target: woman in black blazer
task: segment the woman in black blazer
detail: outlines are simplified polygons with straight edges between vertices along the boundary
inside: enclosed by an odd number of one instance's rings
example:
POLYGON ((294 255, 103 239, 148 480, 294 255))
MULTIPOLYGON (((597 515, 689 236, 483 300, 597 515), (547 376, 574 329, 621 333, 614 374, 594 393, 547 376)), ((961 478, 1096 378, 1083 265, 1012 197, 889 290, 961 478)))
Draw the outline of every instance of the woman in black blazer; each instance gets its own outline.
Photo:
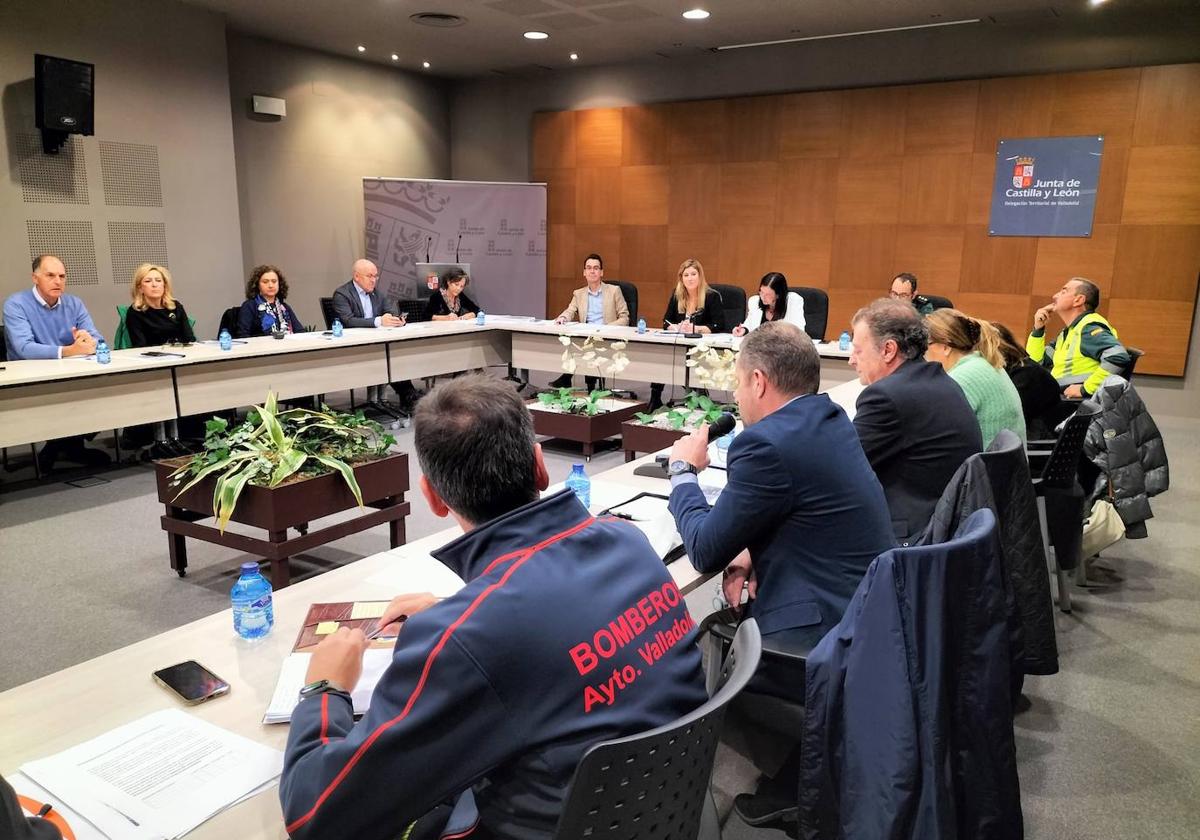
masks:
POLYGON ((455 267, 444 271, 438 280, 438 290, 433 292, 429 298, 423 314, 423 320, 430 321, 470 320, 475 318, 479 310, 477 305, 465 294, 465 289, 469 282, 469 277, 463 269, 455 267))
MULTIPOLYGON (((686 334, 708 334, 725 332, 723 302, 720 293, 708 286, 701 263, 694 259, 687 259, 681 265, 677 275, 677 283, 664 315, 664 330, 686 334)), ((652 383, 649 411, 653 412, 662 406, 663 383, 652 383)))

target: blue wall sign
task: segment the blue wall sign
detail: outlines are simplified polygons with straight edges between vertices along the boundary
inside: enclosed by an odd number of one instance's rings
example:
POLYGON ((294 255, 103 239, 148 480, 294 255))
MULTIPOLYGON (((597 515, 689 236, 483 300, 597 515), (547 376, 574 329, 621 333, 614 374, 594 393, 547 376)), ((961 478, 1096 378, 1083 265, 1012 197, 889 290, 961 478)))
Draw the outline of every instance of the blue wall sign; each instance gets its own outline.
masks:
POLYGON ((1000 236, 1086 237, 1091 235, 1103 144, 1103 136, 1090 135, 1073 137, 1003 139, 999 140, 990 214, 989 235, 1000 236))

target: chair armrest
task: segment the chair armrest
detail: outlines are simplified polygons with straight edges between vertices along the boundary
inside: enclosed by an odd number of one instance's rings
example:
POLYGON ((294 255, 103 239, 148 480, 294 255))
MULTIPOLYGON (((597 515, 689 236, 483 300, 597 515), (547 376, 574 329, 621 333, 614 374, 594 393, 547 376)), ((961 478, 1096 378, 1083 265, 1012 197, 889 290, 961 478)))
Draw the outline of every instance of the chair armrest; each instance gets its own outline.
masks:
POLYGON ((1057 439, 1038 439, 1027 441, 1026 448, 1047 448, 1051 449, 1058 443, 1057 439))
MULTIPOLYGON (((789 643, 783 639, 764 636, 762 642, 762 651, 763 659, 772 658, 786 662, 803 665, 812 648, 808 645, 789 643)), ((736 625, 724 622, 715 622, 707 626, 707 630, 723 642, 728 644, 732 642, 737 629, 736 625)))

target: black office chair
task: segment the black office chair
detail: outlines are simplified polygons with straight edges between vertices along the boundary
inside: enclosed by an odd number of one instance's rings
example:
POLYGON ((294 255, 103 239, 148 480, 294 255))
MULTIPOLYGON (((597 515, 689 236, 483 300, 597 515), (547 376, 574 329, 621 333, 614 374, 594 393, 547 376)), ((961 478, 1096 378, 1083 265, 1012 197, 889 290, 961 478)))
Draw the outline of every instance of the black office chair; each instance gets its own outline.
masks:
POLYGON ((954 308, 953 303, 949 298, 930 294, 925 294, 924 296, 930 303, 933 307, 934 310, 946 308, 954 308))
POLYGON ((240 305, 226 309, 221 316, 216 337, 219 338, 221 331, 228 330, 231 336, 235 338, 243 337, 238 334, 237 322, 240 309, 240 305))
POLYGON ((425 320, 424 315, 427 304, 427 300, 399 300, 397 303, 397 309, 399 314, 403 315, 408 323, 418 323, 425 320))
POLYGON ((1130 382, 1139 359, 1144 355, 1144 351, 1138 348, 1126 344, 1125 348, 1130 357, 1130 361, 1123 368, 1118 375, 1130 382))
POLYGON ((618 286, 626 303, 629 313, 629 322, 630 326, 636 326, 638 319, 638 308, 639 298, 637 286, 632 282, 620 280, 606 279, 605 282, 618 286))
POLYGON ((325 322, 325 330, 331 330, 336 316, 333 306, 333 297, 319 297, 320 308, 325 322))
POLYGON ((828 294, 825 290, 812 287, 793 287, 788 291, 794 291, 800 296, 804 303, 805 330, 814 341, 824 341, 827 327, 829 304, 828 294))
POLYGON ((1101 411, 1100 405, 1091 401, 1084 401, 1066 423, 1055 441, 1030 441, 1028 451, 1034 488, 1038 498, 1039 517, 1044 545, 1047 551, 1053 549, 1060 611, 1071 613, 1070 594, 1066 572, 1082 567, 1082 530, 1086 512, 1086 494, 1079 479, 1079 471, 1084 441, 1091 422, 1101 411), (1047 453, 1046 445, 1052 446, 1047 453))
POLYGON ((699 708, 673 722, 650 731, 594 745, 583 756, 568 789, 555 835, 556 840, 698 840, 719 840, 720 832, 709 788, 715 754, 727 705, 740 693, 758 668, 762 638, 753 619, 741 623, 723 670, 723 680, 711 699, 699 708))
POLYGON ((741 287, 727 284, 710 284, 710 287, 718 292, 722 297, 723 319, 726 332, 730 331, 736 326, 744 321, 747 315, 747 294, 741 287))

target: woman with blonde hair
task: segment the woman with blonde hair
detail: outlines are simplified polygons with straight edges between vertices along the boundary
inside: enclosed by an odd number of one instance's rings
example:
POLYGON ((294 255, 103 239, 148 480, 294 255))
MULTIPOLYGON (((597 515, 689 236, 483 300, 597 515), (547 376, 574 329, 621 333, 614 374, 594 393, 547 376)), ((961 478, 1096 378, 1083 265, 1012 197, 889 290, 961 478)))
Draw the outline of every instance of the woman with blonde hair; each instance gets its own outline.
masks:
POLYGON ((1010 429, 1026 442, 1027 434, 1020 396, 1005 370, 1000 338, 996 329, 990 322, 975 319, 955 309, 946 308, 933 311, 924 319, 930 335, 925 360, 939 362, 962 389, 979 423, 985 450, 1001 429, 1010 429))
MULTIPOLYGON (((701 263, 695 259, 688 259, 683 261, 678 271, 676 287, 668 302, 663 321, 663 330, 689 335, 718 333, 728 331, 724 322, 723 302, 720 293, 708 286, 701 263)), ((653 411, 662 406, 661 394, 665 386, 661 383, 652 383, 649 410, 653 411)))
POLYGON ((196 340, 186 312, 181 304, 174 299, 170 271, 164 266, 144 262, 134 272, 131 285, 131 304, 125 316, 125 325, 132 347, 151 347, 173 342, 191 343, 196 340))

